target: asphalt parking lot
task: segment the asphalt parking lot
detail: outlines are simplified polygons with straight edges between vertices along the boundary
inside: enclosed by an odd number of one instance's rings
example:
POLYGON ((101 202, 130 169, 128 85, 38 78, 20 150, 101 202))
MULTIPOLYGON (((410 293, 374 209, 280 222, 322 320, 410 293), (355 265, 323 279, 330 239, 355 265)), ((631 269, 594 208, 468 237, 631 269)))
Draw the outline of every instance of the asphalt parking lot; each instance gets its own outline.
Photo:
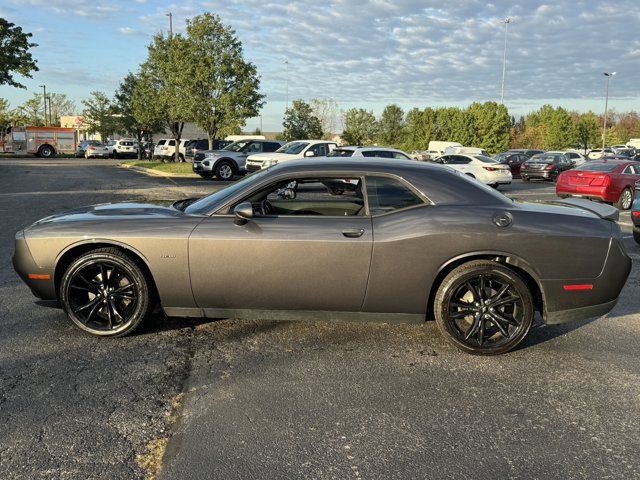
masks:
MULTIPOLYGON (((14 232, 42 217, 81 205, 128 200, 166 200, 204 195, 222 184, 197 178, 156 178, 118 167, 115 161, 0 159, 0 469, 0 478, 142 478, 162 463, 160 478, 339 478, 636 478, 640 476, 640 342, 639 249, 631 237, 629 213, 623 213, 620 222, 634 267, 617 307, 605 318, 552 327, 537 325, 519 349, 499 357, 483 358, 466 355, 447 344, 431 321, 420 326, 406 325, 167 319, 158 314, 137 335, 103 341, 78 332, 59 309, 38 304, 10 267, 14 232)), ((556 198, 552 184, 516 182, 500 189, 511 197, 534 201, 556 198)))

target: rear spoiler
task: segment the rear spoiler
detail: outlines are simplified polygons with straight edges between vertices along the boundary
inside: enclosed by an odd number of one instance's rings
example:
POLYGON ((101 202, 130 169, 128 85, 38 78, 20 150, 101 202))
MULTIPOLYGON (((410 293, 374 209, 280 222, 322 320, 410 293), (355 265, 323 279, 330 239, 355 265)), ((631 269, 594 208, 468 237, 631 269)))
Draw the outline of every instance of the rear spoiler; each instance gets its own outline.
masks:
POLYGON ((547 203, 555 204, 577 208, 580 208, 595 214, 599 216, 600 218, 613 221, 617 221, 619 218, 619 213, 618 209, 610 205, 580 198, 567 198, 565 199, 559 199, 548 202, 547 203))

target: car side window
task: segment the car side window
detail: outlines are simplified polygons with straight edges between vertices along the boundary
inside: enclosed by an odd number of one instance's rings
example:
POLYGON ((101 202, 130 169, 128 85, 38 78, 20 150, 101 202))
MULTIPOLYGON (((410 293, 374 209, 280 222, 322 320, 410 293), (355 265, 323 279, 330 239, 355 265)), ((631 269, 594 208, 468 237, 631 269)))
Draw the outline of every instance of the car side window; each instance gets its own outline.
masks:
POLYGON ((281 145, 277 143, 271 142, 270 142, 263 145, 263 151, 266 152, 275 152, 277 149, 281 147, 281 145))
POLYGON ((452 155, 453 161, 450 163, 460 165, 469 164, 471 161, 471 159, 463 156, 458 155, 454 155, 453 157, 452 155))
POLYGON ((393 211, 417 205, 424 204, 424 201, 406 185, 400 181, 392 178, 371 176, 365 178, 368 206, 371 215, 376 215, 393 211))
POLYGON ((315 157, 322 156, 326 156, 328 152, 327 153, 327 148, 326 144, 317 144, 310 147, 310 150, 314 152, 315 157))
POLYGON ((638 170, 639 171, 636 166, 632 165, 628 165, 623 171, 622 173, 625 174, 631 174, 635 175, 638 174, 638 170))
POLYGON ((252 142, 245 151, 250 154, 254 153, 258 153, 262 152, 262 144, 259 142, 252 142))
POLYGON ((397 159, 401 159, 405 160, 410 159, 408 156, 403 153, 399 152, 391 152, 393 158, 397 159))

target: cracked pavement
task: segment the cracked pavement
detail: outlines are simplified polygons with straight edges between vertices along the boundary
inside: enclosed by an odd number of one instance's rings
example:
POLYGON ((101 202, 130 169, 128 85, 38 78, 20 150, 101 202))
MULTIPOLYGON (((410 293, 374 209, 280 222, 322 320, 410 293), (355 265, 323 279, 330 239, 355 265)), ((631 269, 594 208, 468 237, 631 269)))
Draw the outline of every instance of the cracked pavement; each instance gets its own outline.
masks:
MULTIPOLYGON (((627 237, 626 245, 636 264, 617 308, 606 318, 553 327, 537 326, 518 350, 500 357, 484 358, 466 355, 449 346, 440 336, 433 321, 421 326, 410 325, 166 319, 159 314, 135 336, 106 340, 89 337, 72 326, 59 309, 34 304, 35 299, 13 272, 10 261, 14 232, 42 216, 86 204, 136 199, 165 200, 208 193, 220 184, 196 179, 166 179, 117 168, 112 161, 56 160, 0 160, 0 328, 0 478, 144 478, 145 472, 137 460, 152 440, 169 439, 160 478, 240 478, 632 478, 640 476, 640 443, 639 270, 640 249, 627 237)), ((552 195, 548 186, 512 184, 508 193, 530 199, 552 195)), ((628 214, 623 215, 621 225, 629 237, 628 214)))

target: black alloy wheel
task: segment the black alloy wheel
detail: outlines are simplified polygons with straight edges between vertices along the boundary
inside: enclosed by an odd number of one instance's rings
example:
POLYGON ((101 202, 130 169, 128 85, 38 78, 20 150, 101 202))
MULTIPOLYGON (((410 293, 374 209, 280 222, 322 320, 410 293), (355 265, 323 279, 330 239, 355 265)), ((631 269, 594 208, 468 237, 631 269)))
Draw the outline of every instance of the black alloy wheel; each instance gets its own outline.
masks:
POLYGON ((144 270, 128 256, 118 249, 112 248, 105 248, 91 251, 81 256, 70 265, 62 278, 60 296, 62 304, 70 319, 81 329, 94 335, 112 337, 125 335, 133 331, 151 311, 153 306, 151 282, 144 270))
POLYGON ((504 353, 514 348, 527 334, 532 324, 534 316, 533 298, 528 286, 516 272, 496 262, 483 260, 479 260, 464 264, 454 270, 445 278, 438 291, 435 302, 436 321, 441 331, 451 343, 465 352, 481 355, 491 355, 504 353))

